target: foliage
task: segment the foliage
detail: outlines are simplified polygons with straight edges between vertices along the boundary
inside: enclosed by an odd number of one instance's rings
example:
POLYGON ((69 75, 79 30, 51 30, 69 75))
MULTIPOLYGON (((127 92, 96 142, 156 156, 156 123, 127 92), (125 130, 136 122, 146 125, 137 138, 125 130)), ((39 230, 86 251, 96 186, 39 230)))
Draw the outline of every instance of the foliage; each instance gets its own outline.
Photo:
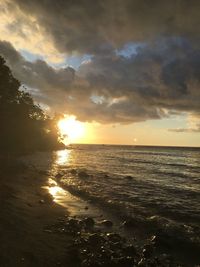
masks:
POLYGON ((21 85, 19 81, 14 78, 9 67, 5 65, 5 61, 0 55, 0 125, 1 129, 0 134, 0 151, 14 152, 19 151, 33 151, 38 150, 55 149, 62 145, 59 141, 59 134, 57 126, 57 121, 48 117, 38 105, 34 104, 33 100, 30 95, 30 94, 21 89, 21 85))

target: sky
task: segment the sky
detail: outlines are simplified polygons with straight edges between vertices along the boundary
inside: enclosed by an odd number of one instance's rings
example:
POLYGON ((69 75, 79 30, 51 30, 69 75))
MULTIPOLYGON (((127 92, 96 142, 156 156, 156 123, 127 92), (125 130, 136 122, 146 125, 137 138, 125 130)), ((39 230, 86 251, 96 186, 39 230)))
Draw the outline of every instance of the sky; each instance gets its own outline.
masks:
POLYGON ((146 145, 200 146, 200 7, 200 1, 194 0, 122 0, 68 0, 0 0, 0 53, 6 60, 14 75, 27 89, 36 101, 48 114, 52 115, 56 112, 74 116, 85 125, 86 133, 75 142, 84 143, 146 145))

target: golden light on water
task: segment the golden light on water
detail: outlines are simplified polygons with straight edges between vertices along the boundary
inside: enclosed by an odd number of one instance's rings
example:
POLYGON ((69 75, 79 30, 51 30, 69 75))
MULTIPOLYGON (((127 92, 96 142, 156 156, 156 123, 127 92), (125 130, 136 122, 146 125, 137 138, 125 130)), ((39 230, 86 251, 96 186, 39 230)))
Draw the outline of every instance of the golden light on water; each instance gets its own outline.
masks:
POLYGON ((63 143, 67 145, 68 144, 81 141, 85 134, 85 126, 83 122, 77 121, 75 116, 68 116, 63 119, 61 119, 58 123, 58 127, 60 131, 63 138, 63 143))
POLYGON ((56 152, 56 159, 55 163, 58 165, 66 165, 64 164, 68 163, 70 154, 70 150, 66 149, 62 150, 60 150, 56 152))
POLYGON ((49 179, 48 184, 50 184, 46 187, 45 187, 49 192, 53 198, 54 201, 61 205, 63 205, 63 202, 62 204, 64 197, 65 199, 66 191, 64 190, 60 187, 58 185, 56 181, 50 178, 49 179))
POLYGON ((56 186, 52 187, 49 188, 49 193, 55 198, 61 191, 62 193, 62 189, 60 187, 56 186))

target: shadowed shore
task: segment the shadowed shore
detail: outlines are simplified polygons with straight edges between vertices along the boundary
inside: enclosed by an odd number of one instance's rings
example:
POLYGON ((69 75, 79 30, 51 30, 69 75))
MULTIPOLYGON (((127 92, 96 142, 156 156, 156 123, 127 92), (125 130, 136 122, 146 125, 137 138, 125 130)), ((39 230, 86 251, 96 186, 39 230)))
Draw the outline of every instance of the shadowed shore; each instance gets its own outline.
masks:
POLYGON ((66 246, 70 241, 68 236, 64 236, 53 233, 51 235, 47 232, 45 232, 45 227, 46 225, 55 223, 59 217, 66 215, 66 211, 58 205, 54 203, 50 195, 42 187, 47 181, 46 177, 32 169, 22 165, 11 164, 8 168, 1 169, 0 178, 0 186, 1 190, 0 199, 0 206, 1 210, 0 215, 0 234, 1 238, 0 249, 0 266, 4 267, 25 266, 56 266, 57 262, 65 255, 66 246))

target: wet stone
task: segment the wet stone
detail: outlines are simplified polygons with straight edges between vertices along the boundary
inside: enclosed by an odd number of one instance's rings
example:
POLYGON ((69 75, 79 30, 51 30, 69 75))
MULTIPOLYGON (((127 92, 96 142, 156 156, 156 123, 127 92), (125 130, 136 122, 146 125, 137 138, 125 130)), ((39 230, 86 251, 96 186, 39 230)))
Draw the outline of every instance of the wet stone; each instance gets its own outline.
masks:
POLYGON ((147 259, 143 258, 138 262, 138 266, 151 267, 161 267, 159 266, 166 267, 172 267, 171 263, 169 266, 167 263, 167 266, 164 262, 160 262, 157 258, 147 259))
POLYGON ((109 220, 104 220, 101 222, 101 226, 102 225, 106 227, 112 227, 113 226, 113 222, 109 220))
POLYGON ((140 261, 138 262, 138 266, 147 266, 145 265, 146 263, 144 258, 140 259, 140 261))
POLYGON ((151 236, 150 241, 150 242, 154 242, 156 240, 156 236, 155 235, 151 236))
POLYGON ((132 240, 127 240, 119 234, 113 232, 105 233, 100 230, 93 227, 95 223, 94 218, 89 217, 82 220, 80 220, 73 218, 60 222, 59 229, 63 229, 67 231, 67 233, 72 233, 73 239, 73 245, 70 245, 66 253, 66 260, 63 266, 78 267, 122 267, 134 267, 138 266, 151 267, 156 267, 160 266, 165 267, 174 267, 180 265, 174 265, 169 257, 164 254, 156 257, 156 248, 154 244, 158 238, 157 236, 153 236, 149 239, 146 240, 146 244, 141 247, 137 247, 129 242, 132 240))
POLYGON ((113 250, 117 250, 122 248, 122 243, 120 242, 111 242, 110 244, 110 248, 113 250))
POLYGON ((60 173, 57 173, 55 176, 55 178, 59 179, 60 178, 64 175, 60 173))
POLYGON ((124 248, 123 249, 123 253, 127 256, 132 256, 137 254, 136 248, 132 245, 129 245, 124 248))
POLYGON ((73 227, 73 226, 77 226, 79 223, 79 221, 75 219, 69 219, 67 223, 69 225, 73 227))
POLYGON ((154 249, 152 245, 145 245, 143 249, 143 253, 142 251, 144 257, 146 258, 150 258, 152 255, 154 251, 154 249))
POLYGON ((161 233, 160 235, 156 235, 153 239, 152 244, 154 244, 155 247, 160 249, 164 249, 165 250, 170 248, 168 241, 168 238, 167 237, 162 235, 161 233))
POLYGON ((107 233, 106 238, 107 236, 107 239, 113 242, 120 242, 122 239, 120 235, 113 233, 107 233))
POLYGON ((134 179, 133 178, 132 176, 125 176, 125 179, 130 180, 134 179))
POLYGON ((75 169, 71 169, 70 172, 72 175, 76 175, 77 174, 77 170, 75 169))
POLYGON ((91 228, 94 227, 95 223, 94 219, 90 217, 87 217, 89 218, 84 218, 86 219, 82 220, 83 225, 87 228, 91 228))
POLYGON ((104 249, 100 251, 102 252, 101 253, 100 257, 103 262, 107 262, 110 261, 111 257, 111 253, 113 253, 111 251, 104 249))
POLYGON ((98 234, 94 233, 96 234, 91 234, 88 239, 89 244, 92 245, 97 246, 101 246, 101 244, 105 241, 103 237, 98 234))
POLYGON ((127 228, 131 228, 135 227, 135 223, 134 220, 130 219, 125 221, 122 223, 123 228, 124 227, 127 228))
POLYGON ((78 173, 78 177, 81 178, 89 178, 89 176, 85 171, 81 171, 78 173))
POLYGON ((65 226, 65 230, 70 232, 73 233, 77 233, 81 230, 81 226, 79 220, 74 219, 70 219, 66 222, 65 226))
POLYGON ((75 239, 74 244, 79 247, 83 247, 84 249, 81 251, 86 250, 88 243, 88 242, 85 238, 81 237, 77 239, 75 239))

